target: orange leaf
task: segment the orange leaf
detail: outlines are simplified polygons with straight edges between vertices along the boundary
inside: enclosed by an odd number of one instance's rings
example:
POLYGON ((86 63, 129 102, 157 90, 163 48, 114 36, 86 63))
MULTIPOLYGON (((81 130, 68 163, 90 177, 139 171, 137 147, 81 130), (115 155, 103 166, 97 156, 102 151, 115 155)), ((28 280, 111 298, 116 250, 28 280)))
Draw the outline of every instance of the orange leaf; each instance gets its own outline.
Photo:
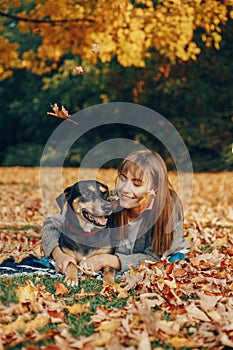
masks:
POLYGON ((54 323, 65 322, 65 315, 63 311, 55 310, 48 310, 48 313, 51 318, 51 322, 54 323))
POLYGON ((53 112, 47 112, 48 116, 49 115, 63 119, 67 119, 71 122, 77 125, 78 123, 71 119, 70 118, 71 115, 68 112, 63 105, 61 106, 63 107, 59 108, 56 102, 53 106, 52 104, 51 106, 53 110, 53 112))
POLYGON ((83 304, 79 303, 74 304, 71 306, 65 306, 65 310, 66 308, 69 312, 70 313, 74 315, 79 314, 80 314, 90 311, 90 302, 87 302, 83 304))
POLYGON ((60 283, 56 283, 58 284, 54 284, 56 291, 55 290, 55 295, 67 295, 69 291, 68 291, 67 287, 64 284, 60 283))

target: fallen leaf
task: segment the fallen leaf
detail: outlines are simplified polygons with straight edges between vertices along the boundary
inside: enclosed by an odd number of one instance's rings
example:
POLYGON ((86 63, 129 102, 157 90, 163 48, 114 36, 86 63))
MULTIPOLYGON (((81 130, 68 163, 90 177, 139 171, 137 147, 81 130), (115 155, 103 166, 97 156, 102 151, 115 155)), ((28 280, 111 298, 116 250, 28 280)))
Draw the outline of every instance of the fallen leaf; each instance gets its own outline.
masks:
POLYGON ((231 340, 226 333, 221 333, 220 336, 220 340, 223 345, 228 347, 233 348, 233 336, 231 340))
POLYGON ((37 288, 34 285, 30 280, 26 280, 25 282, 26 286, 20 286, 15 289, 15 292, 19 302, 24 303, 31 302, 29 303, 34 303, 36 299, 38 292, 37 288))
POLYGON ((55 295, 61 295, 63 296, 68 294, 69 292, 69 291, 66 286, 62 283, 56 283, 55 285, 54 283, 55 290, 56 288, 55 293, 55 295))
POLYGON ((191 304, 185 307, 187 311, 188 315, 189 316, 196 319, 207 322, 210 322, 210 320, 208 316, 200 309, 193 303, 191 303, 191 304))
POLYGON ((48 310, 48 314, 50 317, 51 323, 57 323, 64 322, 66 321, 64 312, 61 310, 48 310))
POLYGON ((121 321, 117 319, 114 319, 110 320, 102 321, 100 325, 95 329, 98 331, 105 331, 112 332, 120 327, 121 323, 121 321))
POLYGON ((85 303, 77 303, 70 306, 65 306, 64 308, 68 310, 69 312, 70 313, 74 315, 81 314, 86 312, 90 312, 90 303, 89 301, 85 303))
POLYGON ((171 346, 177 348, 175 349, 188 348, 197 348, 198 345, 196 341, 189 340, 189 339, 176 336, 174 337, 171 338, 173 339, 168 339, 167 341, 171 346))
POLYGON ((95 339, 89 342, 91 344, 96 346, 97 347, 103 346, 107 344, 106 343, 111 339, 112 334, 110 332, 106 331, 99 331, 101 332, 97 333, 95 339))

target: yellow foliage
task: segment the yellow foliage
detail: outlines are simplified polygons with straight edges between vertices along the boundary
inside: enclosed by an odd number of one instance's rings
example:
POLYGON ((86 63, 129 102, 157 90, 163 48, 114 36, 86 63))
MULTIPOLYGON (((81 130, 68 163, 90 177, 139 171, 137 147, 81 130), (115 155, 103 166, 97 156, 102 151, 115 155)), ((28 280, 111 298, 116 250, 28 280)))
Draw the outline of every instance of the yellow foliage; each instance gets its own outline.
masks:
MULTIPOLYGON (((226 25, 229 17, 233 17, 232 13, 233 0, 215 0, 164 0, 155 5, 152 0, 136 0, 134 6, 130 0, 95 0, 74 2, 66 0, 61 0, 57 3, 53 0, 36 0, 33 8, 27 13, 24 4, 17 0, 2 0, 0 6, 0 10, 8 14, 13 13, 12 9, 21 6, 20 12, 15 15, 32 21, 18 21, 18 29, 23 33, 31 33, 40 36, 42 42, 35 53, 30 50, 22 53, 21 66, 38 74, 44 74, 56 68, 63 56, 69 52, 95 64, 100 60, 104 62, 110 62, 115 55, 123 67, 133 66, 145 67, 145 57, 150 57, 150 50, 153 49, 166 57, 172 63, 179 59, 186 61, 190 59, 195 60, 201 51, 194 39, 194 32, 199 27, 205 32, 200 35, 206 46, 213 46, 218 50, 220 49, 221 35, 221 26, 226 25), (97 52, 93 52, 92 47, 94 43, 101 49, 97 52)), ((6 77, 8 71, 19 65, 18 58, 18 46, 6 41, 3 56, 0 61, 0 72, 4 72, 6 77)), ((4 32, 4 22, 1 22, 2 29, 4 32)))

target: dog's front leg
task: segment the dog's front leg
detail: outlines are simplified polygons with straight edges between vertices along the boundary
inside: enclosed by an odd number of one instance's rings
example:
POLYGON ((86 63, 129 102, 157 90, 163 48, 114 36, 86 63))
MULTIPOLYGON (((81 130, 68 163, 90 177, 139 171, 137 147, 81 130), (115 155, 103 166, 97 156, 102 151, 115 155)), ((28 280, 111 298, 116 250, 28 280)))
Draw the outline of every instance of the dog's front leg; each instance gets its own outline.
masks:
POLYGON ((68 286, 78 286, 78 269, 77 265, 72 262, 70 262, 67 267, 66 270, 65 275, 66 273, 65 282, 66 282, 68 286))
POLYGON ((104 271, 103 278, 103 285, 113 285, 114 283, 115 274, 115 270, 114 269, 110 267, 105 267, 103 273, 104 271))

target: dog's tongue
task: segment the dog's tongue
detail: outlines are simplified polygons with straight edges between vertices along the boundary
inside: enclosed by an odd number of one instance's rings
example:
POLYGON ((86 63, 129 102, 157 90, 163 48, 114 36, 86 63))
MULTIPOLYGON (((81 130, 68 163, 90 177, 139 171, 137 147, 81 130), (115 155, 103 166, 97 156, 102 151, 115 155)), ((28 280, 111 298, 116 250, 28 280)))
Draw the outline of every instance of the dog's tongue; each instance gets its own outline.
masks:
POLYGON ((95 217, 95 221, 98 225, 105 226, 107 223, 107 218, 106 220, 105 216, 97 216, 99 217, 95 217))

